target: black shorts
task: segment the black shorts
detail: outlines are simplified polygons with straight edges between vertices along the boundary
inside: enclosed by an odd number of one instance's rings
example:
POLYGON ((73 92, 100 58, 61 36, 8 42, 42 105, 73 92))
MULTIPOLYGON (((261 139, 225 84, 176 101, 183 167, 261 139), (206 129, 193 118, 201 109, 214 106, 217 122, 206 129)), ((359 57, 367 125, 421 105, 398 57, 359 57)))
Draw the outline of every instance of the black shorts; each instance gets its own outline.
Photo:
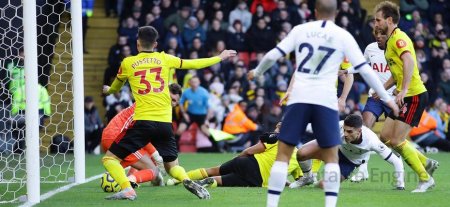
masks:
POLYGON ((137 120, 132 123, 130 127, 122 138, 114 141, 109 150, 111 152, 118 157, 122 159, 133 153, 137 151, 146 145, 151 142, 162 157, 165 162, 169 162, 173 161, 177 158, 178 152, 176 143, 173 132, 172 125, 171 123, 153 121, 141 120, 137 120))
POLYGON ((400 109, 399 117, 395 117, 392 111, 388 116, 394 120, 398 120, 406 123, 413 127, 415 127, 419 124, 422 114, 426 107, 428 103, 428 92, 425 92, 414 96, 406 97, 405 96, 403 105, 400 109))
POLYGON ((231 187, 261 187, 263 182, 260 172, 259 166, 257 160, 252 155, 247 157, 237 157, 221 165, 219 169, 220 174, 222 178, 222 186, 231 187))
POLYGON ((202 115, 198 115, 194 114, 188 112, 189 117, 190 121, 191 122, 187 122, 183 117, 182 123, 183 122, 189 125, 190 124, 195 123, 199 126, 198 127, 202 126, 205 123, 206 119, 207 114, 206 116, 206 114, 202 115))

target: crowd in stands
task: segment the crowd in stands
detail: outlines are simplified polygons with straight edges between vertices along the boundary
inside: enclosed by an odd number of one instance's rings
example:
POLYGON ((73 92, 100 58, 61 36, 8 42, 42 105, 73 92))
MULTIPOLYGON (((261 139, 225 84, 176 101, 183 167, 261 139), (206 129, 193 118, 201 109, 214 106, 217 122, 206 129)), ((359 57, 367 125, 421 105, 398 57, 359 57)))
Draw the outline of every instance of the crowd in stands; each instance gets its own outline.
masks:
MULTIPOLYGON (((204 70, 194 71, 178 71, 173 79, 186 89, 190 87, 189 80, 193 77, 199 80, 199 87, 207 96, 207 104, 198 112, 188 107, 184 110, 175 110, 174 121, 183 129, 176 133, 180 136, 190 123, 197 123, 199 128, 208 136, 208 132, 202 127, 216 128, 237 136, 245 142, 252 143, 252 138, 265 131, 272 131, 281 117, 285 104, 281 105, 277 104, 286 92, 292 74, 296 69, 294 54, 289 54, 282 58, 262 77, 255 81, 248 81, 245 75, 248 70, 254 68, 262 58, 264 54, 284 38, 295 25, 314 20, 314 0, 256 0, 250 1, 236 0, 232 1, 222 0, 192 0, 188 1, 166 0, 150 1, 136 0, 105 3, 105 11, 108 16, 118 17, 119 22, 117 43, 110 48, 108 59, 109 67, 105 70, 104 85, 110 85, 123 58, 137 54, 136 37, 138 27, 148 25, 155 27, 159 31, 158 50, 183 58, 201 58, 218 55, 224 48, 238 50, 238 56, 233 60, 221 63, 204 70), (203 126, 201 120, 191 118, 199 113, 206 116, 203 126)), ((430 94, 430 110, 438 110, 439 106, 434 106, 435 100, 440 100, 444 103, 450 103, 450 63, 449 52, 450 40, 449 36, 450 2, 443 0, 428 0, 417 1, 401 0, 401 18, 399 27, 409 35, 414 43, 421 76, 430 94)), ((372 12, 362 9, 359 0, 340 0, 336 24, 350 32, 355 38, 363 52, 367 45, 375 41, 372 32, 374 26, 372 12)), ((132 98, 128 88, 121 92, 105 97, 104 105, 107 110, 107 120, 131 104, 132 98)), ((367 86, 357 75, 347 101, 347 107, 342 116, 363 110, 363 105, 360 101, 361 94, 367 93, 367 86)), ((435 114, 446 114, 440 116, 443 124, 441 138, 449 137, 448 133, 449 109, 435 114)), ((215 143, 213 149, 218 151, 226 149, 227 144, 215 143)), ((339 78, 340 88, 344 78, 339 78)), ((186 98, 182 103, 190 101, 186 98)))

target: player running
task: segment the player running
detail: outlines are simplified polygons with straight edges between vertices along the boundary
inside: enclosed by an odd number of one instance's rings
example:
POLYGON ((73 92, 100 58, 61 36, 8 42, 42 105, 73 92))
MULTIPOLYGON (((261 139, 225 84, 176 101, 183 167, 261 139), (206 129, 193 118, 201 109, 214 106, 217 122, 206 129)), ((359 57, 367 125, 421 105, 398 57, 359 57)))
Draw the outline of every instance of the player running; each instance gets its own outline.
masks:
POLYGON ((418 125, 422 114, 428 103, 428 93, 420 77, 414 48, 411 39, 402 31, 397 26, 400 16, 398 6, 391 2, 385 1, 378 4, 375 9, 375 28, 381 30, 382 34, 386 34, 388 37, 385 50, 385 58, 389 65, 392 76, 384 85, 386 89, 396 85, 396 89, 394 94, 396 94, 395 101, 401 108, 399 117, 391 112, 386 119, 380 135, 381 140, 388 146, 392 148, 401 155, 407 164, 419 175, 419 183, 416 189, 412 191, 416 193, 421 192, 425 192, 430 188, 432 188, 435 184, 434 180, 426 170, 423 164, 425 161, 417 153, 415 148, 406 141, 406 138, 413 127, 418 125))
MULTIPOLYGON (((142 183, 150 181, 156 185, 163 185, 162 173, 165 172, 162 158, 151 143, 149 143, 144 147, 124 158, 121 162, 123 168, 130 166, 139 171, 131 169, 128 178, 132 184, 137 183, 142 183), (158 173, 154 163, 156 163, 160 172, 158 173)), ((135 109, 135 103, 129 107, 123 110, 114 117, 105 128, 103 131, 101 143, 104 150, 108 150, 113 142, 116 140, 120 140, 125 134, 133 120, 133 117, 135 109)), ((172 107, 177 106, 181 96, 182 91, 181 86, 175 83, 169 84, 169 89, 172 107)))
MULTIPOLYGON (((339 148, 338 155, 339 153, 339 164, 341 175, 341 182, 347 179, 355 168, 366 162, 370 155, 370 152, 375 152, 381 156, 385 160, 394 166, 395 172, 393 175, 396 180, 395 184, 396 190, 404 190, 404 170, 402 160, 393 154, 392 150, 380 141, 376 134, 367 127, 363 125, 363 119, 358 115, 348 115, 344 121, 339 121, 340 129, 340 133, 343 143, 339 148)), ((317 140, 314 140, 307 143, 300 148, 297 153, 297 159, 300 161, 312 159, 320 159, 321 154, 318 153, 319 146, 317 140)), ((289 188, 297 188, 306 185, 313 184, 312 180, 300 179, 290 184, 289 188)), ((310 124, 305 131, 312 133, 314 133, 310 124)), ((323 187, 323 179, 320 183, 321 187, 323 187)))
POLYGON ((154 27, 149 26, 139 27, 137 44, 139 55, 128 57, 123 60, 118 72, 117 76, 111 86, 104 86, 103 91, 106 95, 117 92, 127 80, 129 83, 136 102, 135 114, 133 117, 133 121, 123 137, 113 143, 102 159, 103 165, 110 174, 121 187, 122 191, 105 198, 108 199, 126 199, 133 200, 137 197, 136 193, 130 184, 120 163, 124 159, 129 155, 139 150, 150 142, 153 144, 163 159, 166 171, 173 177, 182 181, 185 188, 201 199, 210 199, 209 192, 203 187, 190 180, 183 167, 178 165, 178 152, 171 124, 172 120, 172 112, 171 101, 168 88, 170 76, 170 70, 175 68, 186 69, 199 69, 213 65, 237 54, 232 50, 225 50, 218 56, 209 58, 190 60, 183 60, 177 57, 160 52, 154 51, 157 46, 158 33, 154 27))
POLYGON ((312 127, 316 133, 317 142, 320 147, 319 151, 325 164, 324 182, 325 200, 325 207, 336 206, 340 184, 339 179, 330 179, 331 175, 341 177, 338 162, 338 147, 341 143, 339 131, 339 125, 338 106, 335 85, 340 64, 346 56, 351 64, 355 66, 355 70, 359 70, 365 80, 397 114, 399 108, 384 89, 381 83, 366 62, 362 53, 352 35, 334 23, 337 7, 337 0, 316 0, 316 21, 298 25, 273 49, 265 55, 255 70, 249 71, 247 76, 251 80, 256 76, 260 76, 281 57, 295 50, 296 61, 299 65, 294 75, 295 79, 279 136, 279 140, 277 158, 271 169, 268 187, 267 206, 278 206, 279 198, 286 182, 288 163, 295 147, 299 143, 299 139, 304 135, 307 124, 312 122, 312 127))

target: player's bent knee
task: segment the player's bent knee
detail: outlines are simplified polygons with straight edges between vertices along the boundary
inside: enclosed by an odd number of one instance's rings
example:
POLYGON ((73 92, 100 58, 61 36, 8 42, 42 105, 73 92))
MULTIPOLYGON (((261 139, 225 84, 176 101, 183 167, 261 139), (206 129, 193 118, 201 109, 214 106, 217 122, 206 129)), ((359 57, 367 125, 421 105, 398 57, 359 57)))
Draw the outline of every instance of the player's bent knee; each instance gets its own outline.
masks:
POLYGON ((174 161, 177 160, 177 156, 162 156, 164 163, 169 163, 174 161))

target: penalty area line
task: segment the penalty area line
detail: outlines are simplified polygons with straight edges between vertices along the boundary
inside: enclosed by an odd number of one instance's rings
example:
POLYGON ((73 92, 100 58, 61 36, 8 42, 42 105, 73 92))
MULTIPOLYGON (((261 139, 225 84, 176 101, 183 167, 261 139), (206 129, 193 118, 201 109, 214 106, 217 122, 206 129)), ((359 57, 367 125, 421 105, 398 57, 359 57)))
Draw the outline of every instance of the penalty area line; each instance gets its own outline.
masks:
MULTIPOLYGON (((42 202, 51 197, 57 194, 68 190, 78 185, 87 183, 99 178, 102 177, 103 173, 87 178, 84 183, 72 183, 68 185, 63 186, 54 190, 52 190, 40 196, 40 202, 42 202)), ((39 203, 31 203, 27 202, 23 204, 18 207, 31 207, 39 203)))

